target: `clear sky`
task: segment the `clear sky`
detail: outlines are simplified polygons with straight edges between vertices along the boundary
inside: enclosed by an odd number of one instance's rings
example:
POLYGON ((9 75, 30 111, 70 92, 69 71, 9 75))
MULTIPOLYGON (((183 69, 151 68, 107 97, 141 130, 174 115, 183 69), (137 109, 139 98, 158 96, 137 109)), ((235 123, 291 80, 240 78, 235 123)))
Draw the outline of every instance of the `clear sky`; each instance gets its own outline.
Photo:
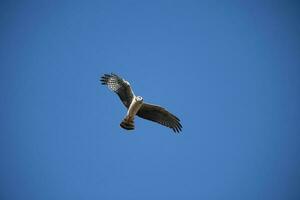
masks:
POLYGON ((147 200, 160 199, 251 200, 255 199, 272 200, 300 200, 300 77, 300 6, 292 1, 218 1, 5 1, 0 2, 0 95, 1 116, 0 153, 1 157, 0 174, 0 200, 103 199, 147 200), (145 120, 136 119, 136 130, 131 132, 121 129, 119 125, 126 112, 118 97, 100 84, 99 78, 103 73, 115 72, 130 82, 136 94, 142 96, 146 102, 162 105, 180 118, 184 128, 181 135, 173 134, 172 130, 145 120))

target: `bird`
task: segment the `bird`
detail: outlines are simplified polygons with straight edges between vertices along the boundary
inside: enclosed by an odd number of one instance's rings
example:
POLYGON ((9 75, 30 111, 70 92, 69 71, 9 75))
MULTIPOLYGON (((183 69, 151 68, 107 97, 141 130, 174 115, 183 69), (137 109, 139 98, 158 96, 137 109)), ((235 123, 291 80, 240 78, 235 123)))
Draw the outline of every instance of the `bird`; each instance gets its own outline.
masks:
POLYGON ((131 87, 130 83, 121 77, 113 73, 108 74, 101 75, 100 81, 102 85, 106 85, 109 89, 118 95, 121 101, 127 109, 127 113, 126 113, 125 117, 120 124, 121 127, 127 130, 134 130, 135 128, 134 120, 135 116, 148 120, 155 122, 171 129, 176 133, 181 132, 183 127, 180 122, 180 119, 173 114, 168 111, 164 108, 158 105, 154 105, 149 103, 144 102, 143 98, 140 96, 136 96, 133 91, 131 87))

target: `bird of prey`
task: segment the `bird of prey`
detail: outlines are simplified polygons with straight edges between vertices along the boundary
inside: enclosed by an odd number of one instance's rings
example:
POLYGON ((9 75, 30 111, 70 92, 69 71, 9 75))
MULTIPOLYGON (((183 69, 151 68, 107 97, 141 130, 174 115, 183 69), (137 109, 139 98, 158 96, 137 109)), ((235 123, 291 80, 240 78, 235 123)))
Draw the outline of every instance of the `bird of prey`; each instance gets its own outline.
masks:
POLYGON ((143 102, 143 98, 140 96, 135 96, 133 91, 128 81, 127 81, 115 74, 111 73, 112 74, 105 74, 101 78, 102 85, 107 85, 109 89, 116 93, 119 97, 122 102, 128 110, 126 115, 120 125, 123 128, 127 130, 132 130, 135 128, 134 123, 134 119, 135 115, 140 117, 160 124, 167 127, 171 128, 175 133, 179 133, 182 129, 182 126, 179 119, 174 115, 169 112, 164 108, 160 106, 147 103, 143 102))

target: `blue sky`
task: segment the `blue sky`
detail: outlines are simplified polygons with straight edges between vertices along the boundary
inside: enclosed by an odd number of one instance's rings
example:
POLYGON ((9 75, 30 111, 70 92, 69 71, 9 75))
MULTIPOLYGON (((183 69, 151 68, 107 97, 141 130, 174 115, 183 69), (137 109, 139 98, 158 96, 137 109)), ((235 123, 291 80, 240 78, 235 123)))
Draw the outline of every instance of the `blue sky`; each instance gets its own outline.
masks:
POLYGON ((208 200, 299 199, 300 171, 300 104, 300 42, 299 5, 290 1, 251 1, 247 2, 229 1, 218 2, 208 1, 90 1, 10 1, 0 3, 0 55, 1 119, 0 150, 1 155, 0 176, 0 198, 4 200, 23 199, 39 200, 66 199, 202 199, 208 200), (136 94, 144 97, 144 101, 164 106, 180 118, 184 128, 182 134, 176 135, 169 129, 141 119, 136 119, 136 130, 128 132, 118 127, 126 112, 118 97, 100 84, 99 79, 102 73, 116 72, 130 82, 136 94))

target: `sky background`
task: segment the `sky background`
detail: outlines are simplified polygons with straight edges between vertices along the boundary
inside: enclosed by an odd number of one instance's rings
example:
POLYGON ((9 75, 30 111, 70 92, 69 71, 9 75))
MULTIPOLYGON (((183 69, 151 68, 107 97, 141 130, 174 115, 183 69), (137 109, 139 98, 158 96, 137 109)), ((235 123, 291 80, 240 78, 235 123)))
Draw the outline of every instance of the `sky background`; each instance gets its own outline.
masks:
POLYGON ((1 111, 0 158, 0 200, 109 199, 160 199, 251 200, 255 199, 272 200, 300 200, 300 77, 300 6, 294 1, 140 1, 1 1, 0 6, 0 106, 1 111), (144 101, 164 106, 181 119, 184 129, 181 135, 173 134, 172 130, 145 120, 135 119, 136 130, 131 132, 121 129, 119 125, 126 112, 118 97, 100 84, 99 78, 103 73, 115 72, 130 82, 136 94, 143 97, 144 101))

